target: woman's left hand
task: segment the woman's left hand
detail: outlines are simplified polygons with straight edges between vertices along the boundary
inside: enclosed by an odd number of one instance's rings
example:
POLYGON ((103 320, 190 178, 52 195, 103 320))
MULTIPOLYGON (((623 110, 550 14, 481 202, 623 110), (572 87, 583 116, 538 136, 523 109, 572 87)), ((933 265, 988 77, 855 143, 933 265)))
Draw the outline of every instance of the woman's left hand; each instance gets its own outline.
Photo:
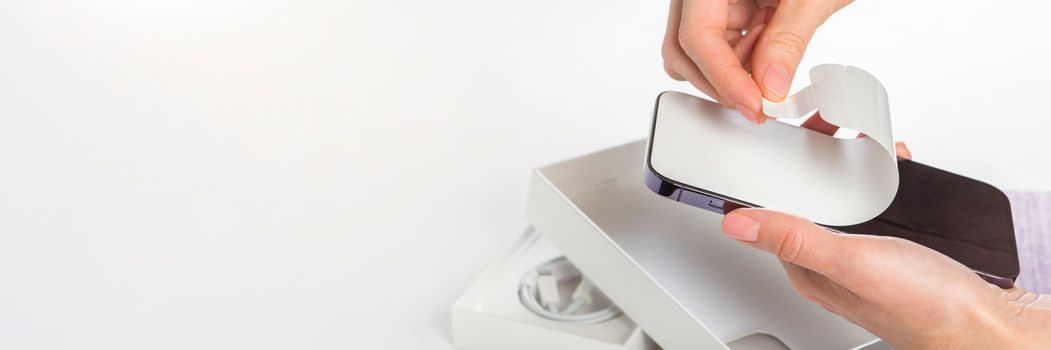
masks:
MULTIPOLYGON (((1018 288, 1003 290, 986 282, 964 265, 931 249, 903 239, 868 235, 839 234, 820 227, 802 218, 766 209, 736 209, 724 217, 722 228, 727 235, 745 244, 779 257, 795 289, 806 298, 866 329, 899 349, 1051 349, 1051 295, 1032 294, 1018 288)), ((897 155, 903 158, 912 158, 904 143, 897 143, 897 155)), ((810 127, 820 129, 819 121, 811 121, 810 127)))

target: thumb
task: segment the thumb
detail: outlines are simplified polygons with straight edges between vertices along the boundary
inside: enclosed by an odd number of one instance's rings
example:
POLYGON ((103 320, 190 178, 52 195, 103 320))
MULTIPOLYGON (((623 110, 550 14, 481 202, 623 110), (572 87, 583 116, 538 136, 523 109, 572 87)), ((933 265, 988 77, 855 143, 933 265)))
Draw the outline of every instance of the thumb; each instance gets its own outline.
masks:
POLYGON ((725 216, 722 223, 722 229, 729 236, 741 242, 772 254, 784 261, 798 265, 834 279, 837 272, 845 270, 842 264, 846 263, 843 253, 849 242, 845 236, 827 230, 799 217, 764 209, 737 209, 725 216))
POLYGON ((751 61, 753 76, 765 99, 780 103, 787 96, 792 79, 808 45, 816 29, 833 13, 846 4, 842 1, 781 1, 758 41, 753 52, 751 61))

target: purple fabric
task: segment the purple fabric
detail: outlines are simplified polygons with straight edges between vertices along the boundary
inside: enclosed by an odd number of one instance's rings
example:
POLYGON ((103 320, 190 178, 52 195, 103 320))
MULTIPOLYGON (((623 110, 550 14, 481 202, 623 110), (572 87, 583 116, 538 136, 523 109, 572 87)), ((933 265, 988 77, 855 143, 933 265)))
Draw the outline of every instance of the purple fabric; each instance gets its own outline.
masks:
POLYGON ((1021 273, 1016 282, 1017 285, 1031 292, 1040 293, 1051 293, 1051 192, 1007 192, 1011 203, 1020 263, 1021 273))

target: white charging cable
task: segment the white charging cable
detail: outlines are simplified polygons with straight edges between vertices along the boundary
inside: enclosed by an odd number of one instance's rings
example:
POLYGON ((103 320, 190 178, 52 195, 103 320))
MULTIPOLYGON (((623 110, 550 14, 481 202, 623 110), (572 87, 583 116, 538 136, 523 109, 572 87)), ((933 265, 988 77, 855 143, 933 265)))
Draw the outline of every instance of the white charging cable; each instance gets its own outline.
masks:
POLYGON ((585 277, 563 256, 544 263, 529 272, 524 276, 519 289, 519 297, 522 303, 526 308, 539 316, 556 321, 578 323, 600 323, 619 316, 622 312, 600 292, 590 280, 585 277), (563 293, 571 295, 567 305, 563 308, 563 293), (570 287, 574 288, 571 294, 567 292, 570 287), (573 287, 573 280, 580 281, 573 287), (595 305, 600 303, 604 305, 595 305))
POLYGON ((593 299, 591 295, 595 289, 594 284, 588 279, 583 277, 573 293, 571 299, 571 303, 566 308, 562 310, 562 313, 571 314, 592 303, 593 299))

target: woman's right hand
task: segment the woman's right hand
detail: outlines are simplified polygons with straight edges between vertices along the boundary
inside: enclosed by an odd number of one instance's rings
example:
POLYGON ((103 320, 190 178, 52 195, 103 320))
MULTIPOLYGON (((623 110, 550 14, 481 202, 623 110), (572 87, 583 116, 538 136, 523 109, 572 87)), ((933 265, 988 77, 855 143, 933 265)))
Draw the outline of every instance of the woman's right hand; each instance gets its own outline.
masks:
POLYGON ((787 97, 792 78, 810 40, 817 28, 832 14, 848 4, 850 0, 672 0, 662 52, 666 71, 674 80, 687 80, 698 89, 727 107, 735 108, 748 119, 758 124, 767 119, 761 112, 762 97, 778 103, 787 97))

